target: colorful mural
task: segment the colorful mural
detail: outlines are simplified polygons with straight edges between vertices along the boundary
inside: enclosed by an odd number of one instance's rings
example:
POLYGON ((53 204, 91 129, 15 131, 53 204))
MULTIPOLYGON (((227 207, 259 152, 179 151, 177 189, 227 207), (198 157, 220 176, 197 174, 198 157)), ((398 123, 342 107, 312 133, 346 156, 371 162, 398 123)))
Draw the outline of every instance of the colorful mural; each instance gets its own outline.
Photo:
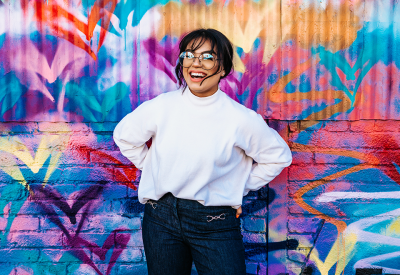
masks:
POLYGON ((260 113, 288 142, 293 152, 293 164, 271 183, 257 192, 252 192, 244 198, 242 224, 248 274, 360 274, 400 274, 400 20, 400 2, 395 0, 162 0, 132 1, 128 0, 0 0, 0 274, 147 274, 141 235, 142 205, 136 200, 140 172, 121 155, 112 139, 112 132, 117 122, 143 102, 178 87, 174 69, 177 62, 179 40, 188 32, 199 27, 219 29, 233 42, 235 71, 220 83, 221 89, 238 102, 260 113))

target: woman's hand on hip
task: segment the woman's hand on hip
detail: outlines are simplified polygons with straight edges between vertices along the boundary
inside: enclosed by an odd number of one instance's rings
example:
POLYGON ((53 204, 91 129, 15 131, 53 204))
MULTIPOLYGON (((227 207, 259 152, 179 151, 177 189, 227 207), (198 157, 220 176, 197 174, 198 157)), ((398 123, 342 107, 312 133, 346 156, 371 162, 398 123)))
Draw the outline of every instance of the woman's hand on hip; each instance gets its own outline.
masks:
POLYGON ((242 207, 240 206, 236 211, 236 218, 240 218, 239 217, 242 213, 242 207))

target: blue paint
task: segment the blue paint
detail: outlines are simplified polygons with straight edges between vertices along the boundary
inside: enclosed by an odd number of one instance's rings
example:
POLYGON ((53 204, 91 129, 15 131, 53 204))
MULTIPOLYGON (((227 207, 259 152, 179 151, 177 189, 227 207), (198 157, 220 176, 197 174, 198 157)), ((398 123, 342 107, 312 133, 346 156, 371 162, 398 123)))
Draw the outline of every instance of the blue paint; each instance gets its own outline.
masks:
POLYGON ((0 48, 2 48, 4 43, 6 39, 6 33, 5 33, 1 35, 0 36, 0 48))
POLYGON ((242 48, 237 46, 236 49, 236 51, 239 57, 242 57, 244 53, 244 52, 242 48))
POLYGON ((298 120, 305 119, 312 114, 323 110, 328 107, 328 106, 329 105, 324 102, 323 102, 319 104, 321 105, 316 104, 308 107, 309 108, 304 108, 303 106, 303 109, 300 115, 294 119, 300 119, 298 120))
POLYGON ((241 95, 237 94, 236 95, 238 99, 241 104, 245 104, 245 102, 249 95, 250 89, 248 88, 246 88, 244 92, 241 95))
POLYGON ((253 49, 251 50, 256 51, 259 49, 261 42, 260 38, 256 38, 253 44, 253 49))
POLYGON ((302 74, 300 77, 299 91, 303 93, 306 93, 312 90, 311 83, 309 78, 306 74, 302 74))
POLYGON ((252 104, 252 108, 253 110, 257 110, 259 107, 259 105, 257 99, 260 94, 264 92, 264 88, 262 87, 258 89, 255 96, 252 104))
POLYGON ((290 82, 285 86, 284 90, 285 92, 291 94, 289 93, 293 93, 296 92, 297 88, 294 84, 291 83, 293 82, 290 82))
POLYGON ((267 79, 268 83, 273 84, 277 82, 279 78, 279 75, 276 73, 271 73, 268 77, 267 79))

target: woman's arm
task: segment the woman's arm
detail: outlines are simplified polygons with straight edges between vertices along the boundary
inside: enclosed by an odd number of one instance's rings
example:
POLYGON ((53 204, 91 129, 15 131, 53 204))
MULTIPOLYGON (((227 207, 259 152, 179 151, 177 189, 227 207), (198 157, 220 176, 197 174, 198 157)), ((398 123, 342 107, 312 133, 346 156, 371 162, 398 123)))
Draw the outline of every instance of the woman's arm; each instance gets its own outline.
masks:
POLYGON ((156 125, 154 121, 154 112, 157 110, 153 108, 154 102, 147 101, 143 103, 132 112, 124 117, 115 128, 113 136, 115 142, 120 149, 121 153, 131 161, 138 169, 142 170, 144 160, 148 151, 148 146, 144 143, 156 134, 156 125))
POLYGON ((250 191, 258 190, 279 175, 283 169, 291 164, 292 158, 291 152, 287 144, 274 129, 270 128, 265 122, 260 115, 257 115, 246 128, 246 141, 244 148, 245 154, 251 157, 256 163, 253 164, 252 169, 244 190, 243 197, 250 191))

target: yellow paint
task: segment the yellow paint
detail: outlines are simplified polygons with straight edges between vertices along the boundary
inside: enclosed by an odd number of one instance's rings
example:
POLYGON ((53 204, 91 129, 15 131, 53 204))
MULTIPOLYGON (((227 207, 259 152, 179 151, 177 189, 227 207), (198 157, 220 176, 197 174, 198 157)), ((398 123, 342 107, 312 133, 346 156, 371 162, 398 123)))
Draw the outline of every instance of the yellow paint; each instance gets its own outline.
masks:
MULTIPOLYGON (((280 17, 276 14, 280 7, 279 1, 260 1, 259 3, 251 1, 246 1, 240 5, 231 0, 227 5, 224 1, 215 1, 208 6, 204 3, 196 3, 188 5, 184 5, 174 2, 170 2, 163 6, 158 7, 159 12, 163 15, 157 29, 156 38, 161 39, 167 34, 179 37, 195 29, 202 28, 213 28, 218 30, 225 34, 235 46, 242 48, 245 53, 249 53, 252 50, 254 42, 258 37, 263 37, 266 33, 273 34, 273 39, 280 33, 276 27, 271 32, 271 25, 266 22, 271 22, 279 28, 280 17)), ((266 55, 270 58, 279 45, 279 42, 272 42, 273 46, 266 55)), ((244 72, 244 67, 238 65, 236 69, 241 72, 244 72)))
POLYGON ((337 263, 335 275, 339 275, 343 272, 345 267, 354 256, 356 251, 354 249, 357 242, 357 235, 353 231, 348 233, 340 233, 337 238, 324 262, 319 259, 318 253, 315 249, 310 253, 310 258, 316 265, 321 274, 322 275, 328 275, 330 269, 337 263))
MULTIPOLYGON (((65 149, 69 140, 69 134, 57 135, 51 135, 49 134, 41 137, 39 145, 34 156, 32 156, 31 151, 18 137, 9 137, 0 139, 0 151, 8 153, 16 158, 20 159, 33 173, 38 173, 50 156, 49 164, 46 173, 43 184, 46 184, 51 175, 54 171, 56 167, 63 150, 65 149)), ((29 187, 15 160, 11 161, 12 166, 1 167, 1 169, 15 180, 21 182, 29 191, 29 187)))
POLYGON ((260 38, 264 47, 263 62, 267 64, 284 41, 292 40, 301 47, 307 49, 320 45, 334 52, 349 47, 357 37, 357 31, 362 28, 362 23, 353 11, 358 9, 363 5, 362 1, 344 1, 339 6, 329 0, 325 9, 318 4, 313 4, 306 7, 291 0, 275 1, 245 1, 241 2, 233 1, 226 2, 216 0, 208 6, 204 3, 185 4, 170 2, 157 8, 162 16, 156 35, 159 40, 169 33, 179 37, 197 28, 214 28, 225 34, 235 46, 241 47, 248 54, 252 49, 255 39, 260 38))
POLYGON ((291 39, 303 48, 306 49, 320 45, 333 52, 347 48, 353 43, 357 36, 357 32, 362 28, 362 23, 354 13, 354 9, 358 9, 363 3, 359 1, 356 4, 351 1, 342 1, 338 7, 336 1, 328 1, 327 5, 324 9, 318 4, 314 3, 306 7, 302 6, 285 5, 286 8, 282 9, 283 41, 291 39))
POLYGON ((399 236, 400 234, 400 217, 398 217, 388 226, 387 230, 386 235, 391 236, 399 236))

